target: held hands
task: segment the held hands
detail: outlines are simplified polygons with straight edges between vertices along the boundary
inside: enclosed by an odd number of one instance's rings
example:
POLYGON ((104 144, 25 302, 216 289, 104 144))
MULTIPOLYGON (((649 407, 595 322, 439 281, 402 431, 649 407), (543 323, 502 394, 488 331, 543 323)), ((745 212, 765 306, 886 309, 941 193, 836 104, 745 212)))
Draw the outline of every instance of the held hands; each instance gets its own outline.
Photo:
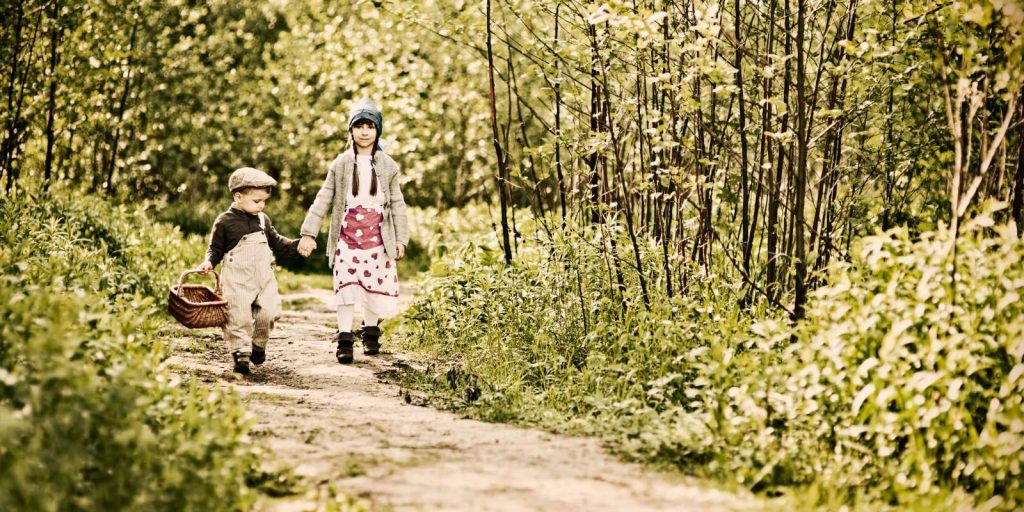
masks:
MULTIPOLYGON (((308 257, 316 248, 317 246, 315 238, 307 235, 302 237, 298 245, 297 250, 304 257, 308 257)), ((397 251, 396 260, 402 260, 405 255, 406 246, 402 244, 397 244, 397 251)))
POLYGON ((213 266, 208 259, 206 260, 195 269, 205 275, 209 273, 213 270, 213 266))
POLYGON ((297 249, 300 255, 307 257, 316 249, 317 245, 314 237, 306 235, 303 236, 298 245, 297 249))

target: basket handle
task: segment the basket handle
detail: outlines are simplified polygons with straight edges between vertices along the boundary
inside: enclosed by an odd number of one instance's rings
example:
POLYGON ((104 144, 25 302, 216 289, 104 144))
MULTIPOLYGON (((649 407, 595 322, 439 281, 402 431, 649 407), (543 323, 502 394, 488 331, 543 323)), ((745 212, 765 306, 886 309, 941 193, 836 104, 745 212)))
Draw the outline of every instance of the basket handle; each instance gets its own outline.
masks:
MULTIPOLYGON (((180 289, 186 277, 191 274, 203 274, 203 272, 198 270, 185 270, 180 276, 178 282, 178 288, 180 289)), ((214 274, 215 278, 216 287, 215 291, 218 295, 222 295, 222 285, 219 273, 214 270, 209 270, 214 274)))

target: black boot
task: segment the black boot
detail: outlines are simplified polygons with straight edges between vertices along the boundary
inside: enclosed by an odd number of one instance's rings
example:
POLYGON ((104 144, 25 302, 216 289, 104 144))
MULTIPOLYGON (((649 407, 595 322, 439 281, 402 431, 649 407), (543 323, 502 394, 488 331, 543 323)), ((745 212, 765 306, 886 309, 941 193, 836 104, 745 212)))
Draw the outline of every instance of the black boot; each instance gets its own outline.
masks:
POLYGON ((336 356, 339 363, 344 364, 350 364, 354 361, 353 345, 356 337, 350 332, 338 332, 334 340, 337 344, 336 356))
POLYGON ((248 375, 251 373, 249 365, 249 357, 241 352, 234 352, 232 355, 234 362, 234 366, 233 371, 240 374, 244 375, 248 375))
POLYGON ((260 365, 264 363, 266 359, 266 353, 265 348, 257 346, 256 344, 252 344, 251 349, 250 361, 256 365, 260 365))
POLYGON ((379 326, 364 326, 361 330, 362 342, 365 355, 375 355, 379 354, 380 345, 379 341, 382 333, 379 326))

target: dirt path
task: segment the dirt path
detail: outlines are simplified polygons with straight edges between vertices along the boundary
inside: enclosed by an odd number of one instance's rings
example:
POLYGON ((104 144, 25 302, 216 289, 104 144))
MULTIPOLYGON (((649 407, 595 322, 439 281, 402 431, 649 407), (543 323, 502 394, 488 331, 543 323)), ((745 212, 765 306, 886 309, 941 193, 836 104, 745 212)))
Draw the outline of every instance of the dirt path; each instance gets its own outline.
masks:
POLYGON ((168 363, 178 372, 194 375, 212 385, 232 385, 259 419, 252 435, 288 464, 311 490, 304 495, 265 501, 260 510, 291 511, 322 509, 339 503, 330 488, 355 496, 372 510, 403 510, 488 511, 497 510, 676 511, 749 510, 759 508, 757 499, 714 489, 696 480, 652 471, 639 465, 621 462, 603 451, 597 439, 559 436, 535 430, 463 419, 452 413, 407 403, 400 388, 379 381, 376 375, 407 363, 408 355, 386 352, 375 358, 364 357, 357 343, 355 365, 338 365, 331 342, 336 323, 327 290, 285 296, 285 313, 274 332, 268 351, 268 361, 247 379, 238 379, 228 371, 228 356, 216 331, 199 331, 174 340, 175 354, 168 363))

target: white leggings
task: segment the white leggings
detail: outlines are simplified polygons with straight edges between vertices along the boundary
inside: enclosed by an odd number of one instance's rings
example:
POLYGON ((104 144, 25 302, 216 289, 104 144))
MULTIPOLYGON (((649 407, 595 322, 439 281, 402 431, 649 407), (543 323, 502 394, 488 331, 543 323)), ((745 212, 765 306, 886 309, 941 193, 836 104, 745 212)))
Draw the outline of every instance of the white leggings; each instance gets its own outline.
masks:
MULTIPOLYGON (((351 332, 354 314, 355 305, 343 305, 338 307, 338 324, 340 332, 351 332)), ((379 321, 379 315, 375 312, 371 311, 367 308, 363 308, 363 324, 366 326, 376 326, 379 321)))

